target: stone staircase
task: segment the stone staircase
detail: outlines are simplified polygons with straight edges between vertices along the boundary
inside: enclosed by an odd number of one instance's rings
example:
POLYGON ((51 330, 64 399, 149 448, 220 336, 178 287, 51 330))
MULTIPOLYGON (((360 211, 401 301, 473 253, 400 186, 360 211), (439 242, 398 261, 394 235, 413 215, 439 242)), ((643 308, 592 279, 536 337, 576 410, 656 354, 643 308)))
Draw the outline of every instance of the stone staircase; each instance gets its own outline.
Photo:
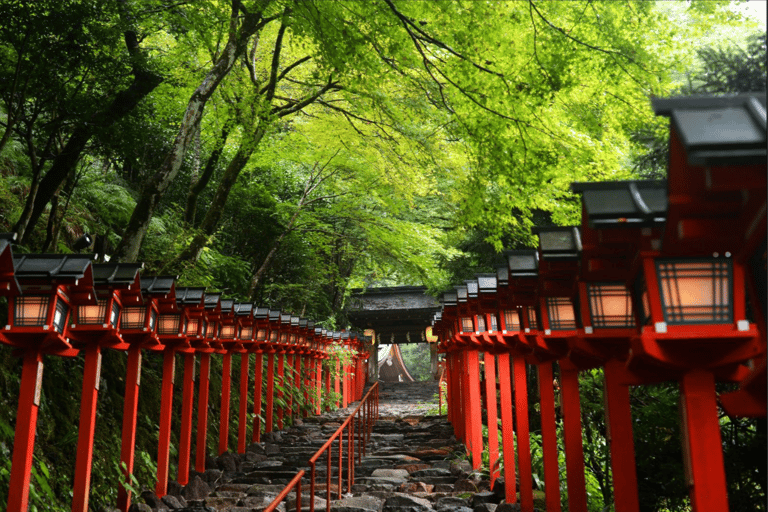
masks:
MULTIPOLYGON (((503 479, 497 479, 492 490, 487 477, 471 471, 470 463, 466 460, 464 447, 453 435, 453 430, 444 417, 426 414, 425 404, 432 402, 437 390, 436 382, 385 384, 380 391, 380 415, 361 463, 355 465, 354 484, 349 493, 345 468, 341 500, 338 494, 338 447, 333 445, 331 492, 331 510, 335 512, 445 512, 507 512, 520 510, 518 504, 505 503, 503 479)), ((250 445, 245 454, 226 453, 216 458, 209 458, 205 473, 192 473, 187 487, 170 481, 167 495, 160 499, 149 491, 144 491, 130 510, 134 512, 176 511, 186 512, 261 512, 276 496, 301 468, 308 472, 302 483, 302 510, 309 511, 309 474, 308 461, 334 432, 354 407, 350 406, 319 417, 306 418, 285 430, 264 435, 262 442, 250 445)), ((326 455, 318 460, 315 496, 315 511, 326 511, 326 455)), ((296 506, 293 492, 278 510, 292 512, 296 506)), ((342 467, 347 468, 346 440, 345 436, 342 467)))

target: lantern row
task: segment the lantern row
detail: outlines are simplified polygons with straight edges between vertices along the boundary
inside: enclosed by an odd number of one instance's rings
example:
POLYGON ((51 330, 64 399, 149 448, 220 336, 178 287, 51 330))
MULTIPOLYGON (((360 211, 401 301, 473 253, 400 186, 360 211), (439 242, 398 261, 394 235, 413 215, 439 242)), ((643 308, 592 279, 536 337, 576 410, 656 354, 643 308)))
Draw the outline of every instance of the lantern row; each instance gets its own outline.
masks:
POLYGON ((491 468, 498 459, 496 383, 498 374, 506 496, 515 500, 514 429, 517 433, 521 510, 533 511, 526 373, 528 364, 538 369, 547 511, 560 510, 553 362, 559 366, 569 511, 587 511, 578 380, 579 370, 604 368, 606 417, 617 512, 639 511, 629 387, 673 380, 680 382, 684 466, 694 512, 729 510, 716 401, 734 416, 766 417, 766 148, 765 95, 745 95, 726 98, 686 98, 653 101, 657 114, 672 117, 668 181, 636 181, 572 184, 572 190, 582 196, 582 226, 535 228, 540 243, 537 250, 506 251, 504 264, 493 274, 481 274, 441 296, 442 310, 434 316, 433 330, 447 359, 449 418, 478 468, 483 450, 480 366, 484 368, 485 399, 491 468), (715 381, 740 383, 740 391, 716 396, 715 381))
MULTIPOLYGON (((335 392, 341 394, 344 407, 361 398, 367 372, 367 354, 363 350, 365 338, 361 333, 330 331, 315 325, 312 320, 224 298, 218 293, 206 293, 205 288, 177 288, 173 276, 140 277, 141 264, 94 264, 92 255, 11 254, 12 235, 0 235, 0 294, 9 297, 8 324, 0 333, 0 341, 15 348, 23 363, 7 511, 27 511, 30 475, 45 355, 72 357, 84 351, 85 361, 72 510, 87 512, 88 507, 97 400, 100 379, 101 351, 106 348, 128 352, 122 436, 121 461, 125 481, 129 483, 133 468, 137 411, 143 349, 163 353, 163 369, 158 449, 156 494, 161 497, 167 493, 176 353, 184 355, 184 373, 177 481, 186 486, 189 477, 196 356, 200 356, 195 471, 205 471, 211 355, 223 355, 221 411, 218 454, 228 451, 232 354, 240 354, 241 370, 238 451, 245 454, 247 439, 249 378, 255 385, 252 442, 260 441, 261 426, 263 357, 267 358, 265 432, 282 428, 285 417, 300 414, 298 396, 284 396, 287 407, 273 407, 276 380, 280 390, 287 384, 304 392, 304 401, 316 415, 321 413, 322 396, 331 396, 331 369, 323 370, 323 361, 330 358, 328 350, 332 344, 352 354, 344 368, 336 367, 335 392), (255 354, 254 375, 249 375, 250 354, 255 354), (293 380, 289 382, 284 366, 289 365, 293 380)), ((124 512, 130 507, 131 496, 127 486, 119 486, 118 507, 124 512)))

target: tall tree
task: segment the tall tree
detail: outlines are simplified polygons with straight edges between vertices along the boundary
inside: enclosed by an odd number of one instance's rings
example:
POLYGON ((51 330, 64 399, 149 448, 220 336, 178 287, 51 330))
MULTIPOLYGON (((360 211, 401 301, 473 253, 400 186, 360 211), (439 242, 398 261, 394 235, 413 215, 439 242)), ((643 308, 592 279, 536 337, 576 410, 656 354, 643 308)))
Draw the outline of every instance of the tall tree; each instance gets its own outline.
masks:
POLYGON ((257 1, 249 10, 240 0, 232 0, 227 42, 221 52, 216 58, 211 68, 190 98, 179 125, 179 129, 172 146, 160 168, 149 181, 144 184, 141 194, 115 255, 120 261, 136 261, 140 247, 156 207, 180 169, 189 146, 202 119, 205 106, 219 85, 230 72, 240 56, 245 50, 250 39, 271 21, 278 19, 280 15, 265 16, 265 10, 272 3, 268 0, 257 1))

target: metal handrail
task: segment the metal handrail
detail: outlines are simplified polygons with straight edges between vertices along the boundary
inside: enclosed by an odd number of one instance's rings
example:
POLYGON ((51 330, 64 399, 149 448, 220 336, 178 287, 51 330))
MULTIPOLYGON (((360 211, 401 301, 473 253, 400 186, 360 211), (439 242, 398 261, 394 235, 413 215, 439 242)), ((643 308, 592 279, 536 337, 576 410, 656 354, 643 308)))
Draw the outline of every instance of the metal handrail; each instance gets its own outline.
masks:
MULTIPOLYGON (((348 480, 347 491, 351 493, 351 488, 354 483, 355 457, 355 451, 357 451, 357 464, 366 453, 366 446, 371 437, 373 424, 378 416, 379 383, 375 382, 358 405, 316 453, 309 460, 310 470, 310 512, 315 512, 314 504, 316 472, 316 464, 322 454, 327 451, 326 498, 326 511, 330 512, 331 496, 331 470, 332 452, 331 447, 334 441, 338 438, 338 498, 341 499, 342 487, 343 434, 345 429, 349 428, 347 435, 347 472, 348 480), (355 449, 355 432, 357 432, 357 450, 355 449)), ((295 486, 297 491, 296 512, 301 511, 301 479, 306 473, 302 469, 286 486, 263 512, 273 512, 295 486)))

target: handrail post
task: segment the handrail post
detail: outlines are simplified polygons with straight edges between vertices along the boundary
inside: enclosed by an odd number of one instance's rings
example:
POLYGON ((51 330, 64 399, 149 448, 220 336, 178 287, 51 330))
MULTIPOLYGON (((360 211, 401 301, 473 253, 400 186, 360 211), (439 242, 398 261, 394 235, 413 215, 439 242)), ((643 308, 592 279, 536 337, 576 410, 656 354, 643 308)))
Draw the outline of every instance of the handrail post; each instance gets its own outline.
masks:
POLYGON ((310 461, 310 476, 311 474, 310 481, 310 502, 309 509, 310 507, 310 512, 314 512, 315 492, 315 484, 316 470, 314 461, 310 461))

